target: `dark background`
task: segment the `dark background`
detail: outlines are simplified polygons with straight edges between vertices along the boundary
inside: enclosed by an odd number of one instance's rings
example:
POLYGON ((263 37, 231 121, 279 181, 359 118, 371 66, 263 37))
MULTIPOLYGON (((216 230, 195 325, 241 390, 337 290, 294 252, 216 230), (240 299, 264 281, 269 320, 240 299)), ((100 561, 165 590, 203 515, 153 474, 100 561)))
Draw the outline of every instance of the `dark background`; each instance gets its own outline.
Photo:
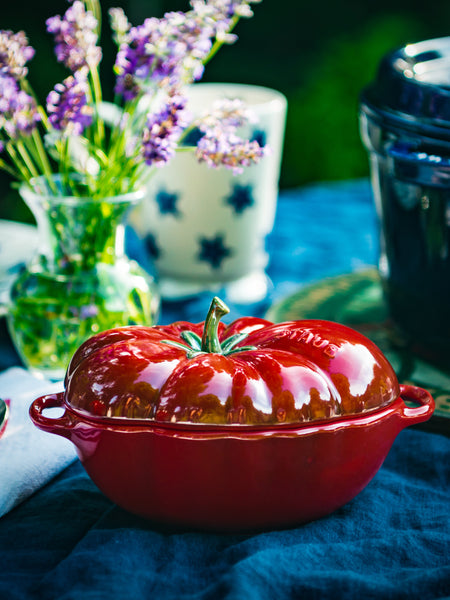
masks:
MULTIPOLYGON (((207 67, 203 81, 243 82, 276 88, 287 96, 289 106, 280 187, 291 188, 312 182, 364 177, 368 175, 368 161, 360 141, 358 127, 358 99, 360 91, 374 76, 379 60, 387 51, 404 44, 429 38, 450 35, 450 2, 443 0, 428 2, 421 0, 324 0, 306 3, 293 0, 265 0, 253 5, 255 16, 250 20, 242 19, 236 29, 239 39, 235 45, 223 47, 207 67)), ((0 29, 25 30, 36 53, 30 65, 29 80, 42 101, 55 83, 67 76, 66 70, 55 62, 51 35, 46 33, 45 20, 50 16, 64 13, 68 5, 65 0, 45 0, 39 3, 20 0, 3 4, 0 29)), ((133 25, 139 25, 147 16, 162 16, 165 11, 188 9, 188 0, 105 0, 103 4, 104 16, 102 43, 103 48, 102 77, 106 98, 113 86, 112 66, 116 49, 111 42, 107 11, 111 6, 122 6, 133 25)), ((9 177, 0 174, 0 216, 30 221, 31 217, 11 187, 9 177)))

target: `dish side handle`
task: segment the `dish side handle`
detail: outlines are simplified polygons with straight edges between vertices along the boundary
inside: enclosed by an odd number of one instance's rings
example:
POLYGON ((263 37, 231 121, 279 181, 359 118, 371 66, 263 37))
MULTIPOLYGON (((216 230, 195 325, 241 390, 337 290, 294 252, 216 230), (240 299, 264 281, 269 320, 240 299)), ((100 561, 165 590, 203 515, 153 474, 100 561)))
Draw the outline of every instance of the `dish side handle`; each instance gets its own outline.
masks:
POLYGON ((30 417, 34 424, 40 429, 47 432, 57 434, 70 439, 71 432, 74 423, 71 417, 65 409, 60 417, 48 417, 43 414, 44 410, 52 408, 64 408, 64 392, 59 392, 42 396, 33 401, 29 410, 30 417))
POLYGON ((403 404, 401 408, 401 416, 405 427, 426 421, 432 416, 435 408, 435 403, 430 393, 426 390, 417 386, 407 385, 400 385, 400 397, 403 401, 403 404), (405 403, 409 401, 417 405, 416 407, 405 403))

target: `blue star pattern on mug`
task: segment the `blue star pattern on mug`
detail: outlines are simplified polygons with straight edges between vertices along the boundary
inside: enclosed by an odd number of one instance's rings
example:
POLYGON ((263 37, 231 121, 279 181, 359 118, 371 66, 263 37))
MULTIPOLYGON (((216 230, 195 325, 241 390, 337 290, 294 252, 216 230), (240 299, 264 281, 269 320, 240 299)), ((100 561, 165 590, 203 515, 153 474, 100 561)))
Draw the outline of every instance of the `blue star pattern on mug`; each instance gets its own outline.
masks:
POLYGON ((236 214, 241 214, 248 208, 254 205, 253 190, 252 185, 244 185, 234 184, 232 194, 225 199, 225 202, 231 206, 234 210, 236 214))
POLYGON ((157 194, 155 198, 159 208, 160 214, 171 214, 175 216, 180 216, 180 211, 178 210, 177 203, 179 198, 178 194, 169 192, 164 189, 160 189, 157 194))
POLYGON ((153 233, 148 233, 145 238, 144 242, 145 248, 152 259, 158 259, 161 255, 161 250, 159 246, 153 233))
POLYGON ((208 262, 213 269, 219 269, 224 259, 233 254, 232 249, 225 245, 223 234, 217 234, 215 237, 211 238, 202 237, 199 239, 200 249, 198 256, 198 260, 208 262))
POLYGON ((250 141, 257 141, 260 146, 266 146, 267 136, 265 131, 260 129, 255 129, 257 130, 254 130, 250 139, 250 141))
POLYGON ((204 135, 204 134, 198 127, 194 127, 184 138, 182 142, 183 147, 184 146, 196 146, 198 142, 204 135))

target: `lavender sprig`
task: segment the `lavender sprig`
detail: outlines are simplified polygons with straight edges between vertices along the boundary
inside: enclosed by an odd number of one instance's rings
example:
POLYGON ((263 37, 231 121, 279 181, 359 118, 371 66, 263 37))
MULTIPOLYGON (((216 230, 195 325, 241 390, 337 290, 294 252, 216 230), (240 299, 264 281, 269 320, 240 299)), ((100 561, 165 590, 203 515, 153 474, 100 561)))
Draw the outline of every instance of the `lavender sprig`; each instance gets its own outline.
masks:
POLYGON ((210 131, 199 140, 196 150, 196 156, 199 162, 205 162, 208 166, 216 168, 223 166, 233 171, 233 173, 238 174, 242 172, 243 168, 259 162, 267 153, 267 149, 259 145, 257 141, 252 141, 244 140, 232 133, 224 131, 220 129, 210 131))
POLYGON ((155 114, 149 114, 142 136, 143 146, 143 156, 146 164, 150 166, 163 166, 174 156, 178 142, 183 130, 187 123, 185 110, 186 100, 184 97, 177 95, 170 97, 167 103, 160 111, 155 114))
POLYGON ((27 62, 32 59, 35 53, 34 49, 28 45, 28 39, 23 31, 16 33, 16 34, 9 30, 5 31, 0 31, 0 73, 4 75, 9 75, 18 81, 25 78, 28 73, 27 62))
POLYGON ((109 11, 111 30, 112 28, 114 42, 119 46, 128 42, 128 34, 131 28, 131 25, 128 20, 122 8, 113 8, 109 11))
POLYGON ((4 132, 9 139, 16 140, 23 136, 29 136, 36 127, 40 119, 34 99, 20 88, 17 82, 12 76, 0 74, 0 132, 4 132))
POLYGON ((215 102, 210 111, 198 119, 194 125, 204 134, 198 142, 195 153, 199 162, 205 162, 208 166, 216 168, 222 166, 230 169, 236 174, 241 173, 244 167, 257 163, 267 154, 268 149, 260 146, 258 142, 245 140, 237 135, 237 130, 247 123, 255 121, 255 116, 241 99, 223 99, 215 102))
POLYGON ((224 98, 214 102, 210 111, 205 114, 196 122, 196 126, 203 132, 206 133, 219 128, 224 131, 227 130, 235 130, 247 123, 256 121, 256 117, 244 102, 237 98, 232 99, 228 98, 224 98))
POLYGON ((55 36, 55 51, 58 61, 62 63, 74 73, 81 68, 94 69, 99 65, 102 57, 101 49, 97 46, 98 36, 96 32, 98 24, 97 20, 91 12, 86 10, 84 4, 79 0, 75 0, 72 5, 67 10, 63 18, 58 15, 47 19, 47 30, 55 36))
POLYGON ((21 90, 17 81, 10 75, 0 73, 0 140, 2 140, 2 150, 6 150, 12 160, 22 179, 28 180, 33 176, 39 175, 37 163, 42 166, 38 151, 33 144, 32 136, 35 131, 40 118, 34 98, 21 90))
POLYGON ((209 26, 202 27, 192 14, 171 12, 166 14, 163 19, 147 18, 142 25, 130 29, 126 37, 126 43, 122 43, 118 51, 115 68, 117 74, 116 93, 128 100, 132 100, 140 94, 158 87, 174 87, 200 79, 203 73, 202 61, 208 54, 212 45, 210 38, 214 30, 209 26))
MULTIPOLYGON (((100 8, 97 0, 86 0, 86 4, 90 6, 93 10, 87 10, 84 3, 80 0, 75 0, 62 17, 58 15, 47 19, 46 23, 48 32, 53 34, 55 39, 55 51, 57 60, 61 62, 75 74, 79 72, 89 76, 92 83, 92 98, 94 103, 98 105, 102 100, 102 92, 98 69, 102 56, 102 50, 97 45, 100 28, 99 18, 100 8)), ((104 127, 101 120, 96 120, 95 141, 96 145, 102 145, 104 137, 104 127)))
POLYGON ((199 125, 203 135, 195 151, 198 160, 212 166, 224 166, 237 171, 261 158, 265 152, 257 143, 240 139, 235 131, 248 117, 240 103, 230 101, 215 109, 198 124, 188 122, 184 88, 202 77, 205 65, 224 43, 232 43, 237 39, 232 30, 240 18, 252 16, 251 4, 260 0, 191 0, 190 10, 183 12, 168 12, 161 19, 149 18, 134 28, 121 8, 110 9, 111 28, 118 50, 114 68, 116 75, 116 109, 120 115, 109 124, 102 114, 102 91, 99 73, 102 51, 98 44, 100 37, 101 15, 99 0, 69 0, 70 5, 63 16, 56 16, 47 20, 47 29, 54 37, 56 58, 69 69, 70 74, 48 94, 45 107, 38 102, 28 81, 28 61, 35 55, 24 32, 0 31, 0 153, 9 156, 11 165, 1 158, 0 167, 25 181, 44 173, 54 192, 53 173, 62 173, 69 181, 71 172, 86 177, 87 191, 92 197, 101 197, 104 187, 122 194, 125 185, 137 185, 152 172, 151 167, 166 164, 177 150, 194 150, 180 144, 192 127, 199 125), (46 135, 47 149, 42 142, 42 134, 46 135))
POLYGON ((167 12, 162 19, 148 18, 139 27, 128 27, 123 15, 115 11, 110 13, 117 39, 120 43, 115 68, 117 75, 116 93, 128 100, 135 98, 147 84, 176 86, 199 80, 203 76, 204 66, 216 52, 223 43, 233 43, 237 37, 229 33, 241 16, 252 16, 249 1, 243 0, 191 0, 192 10, 185 13, 179 12, 167 12))
POLYGON ((49 123, 65 137, 72 136, 80 136, 87 127, 91 125, 93 118, 93 108, 87 104, 88 84, 86 78, 80 70, 75 76, 70 76, 61 83, 57 84, 47 97, 47 111, 49 115, 49 123))

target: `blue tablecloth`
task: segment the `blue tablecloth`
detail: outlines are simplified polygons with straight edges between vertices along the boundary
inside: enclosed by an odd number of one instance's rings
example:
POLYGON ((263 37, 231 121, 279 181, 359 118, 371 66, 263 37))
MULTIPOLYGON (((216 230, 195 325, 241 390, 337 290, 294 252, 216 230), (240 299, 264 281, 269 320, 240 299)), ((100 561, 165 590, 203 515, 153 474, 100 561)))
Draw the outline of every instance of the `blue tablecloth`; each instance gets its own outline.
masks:
MULTIPOLYGON (((413 427, 400 433, 379 473, 358 497, 329 517, 288 530, 246 534, 212 534, 155 527, 111 504, 88 478, 78 460, 37 493, 0 519, 0 600, 31 598, 70 600, 84 599, 239 600, 371 598, 420 600, 450 597, 450 440, 446 435, 413 427)), ((377 263, 376 217, 368 181, 346 183, 314 186, 281 194, 273 233, 267 243, 271 258, 268 271, 274 285, 267 299, 255 306, 231 305, 231 319, 244 314, 263 315, 269 304, 298 289, 300 285, 377 263)), ((175 302, 163 304, 161 323, 180 319, 203 321, 211 296, 203 295, 184 303, 175 302)), ((15 363, 15 356, 7 342, 2 342, 1 368, 15 363)))

